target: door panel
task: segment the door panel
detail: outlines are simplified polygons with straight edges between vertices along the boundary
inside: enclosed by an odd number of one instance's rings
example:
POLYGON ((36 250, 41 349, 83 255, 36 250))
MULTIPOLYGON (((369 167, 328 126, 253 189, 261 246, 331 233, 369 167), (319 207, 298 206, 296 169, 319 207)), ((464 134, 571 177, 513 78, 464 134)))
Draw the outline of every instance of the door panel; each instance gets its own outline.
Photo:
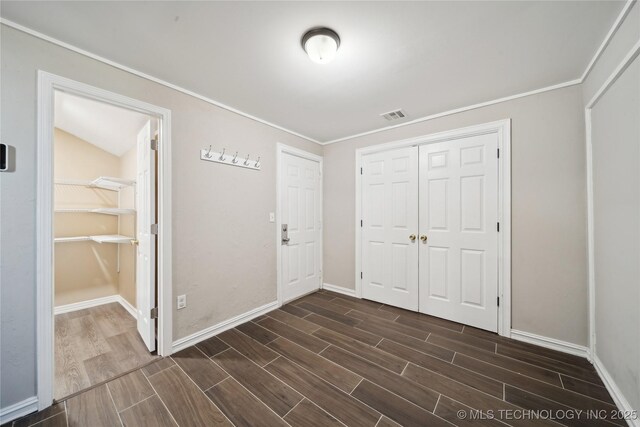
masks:
POLYGON ((320 202, 320 167, 318 162, 305 159, 282 152, 280 185, 282 224, 287 224, 289 241, 282 244, 281 261, 282 281, 283 285, 282 294, 285 302, 320 288, 321 279, 320 258, 321 209, 320 202))
POLYGON ((416 146, 363 156, 362 203, 362 247, 363 255, 362 287, 364 298, 412 310, 418 310, 418 241, 411 241, 409 236, 418 232, 418 150, 416 146))
POLYGON ((151 150, 152 124, 149 120, 137 135, 137 170, 136 193, 136 228, 138 244, 137 249, 136 272, 136 308, 138 312, 137 329, 149 351, 154 351, 156 347, 155 332, 155 322, 151 317, 151 310, 155 305, 155 248, 156 236, 151 233, 151 224, 155 224, 155 214, 156 210, 155 199, 155 151, 151 150))
POLYGON ((420 312, 497 332, 498 260, 498 238, 496 229, 498 218, 498 175, 497 148, 497 135, 489 134, 424 145, 419 148, 420 168, 420 235, 427 235, 427 241, 420 241, 420 312))
MULTIPOLYGON (((430 297, 447 301, 449 301, 449 273, 448 264, 449 249, 445 248, 431 246, 426 249, 428 252, 427 257, 429 264, 427 270, 422 274, 427 274, 427 287, 426 289, 430 297)), ((422 288, 419 290, 422 292, 422 288)))

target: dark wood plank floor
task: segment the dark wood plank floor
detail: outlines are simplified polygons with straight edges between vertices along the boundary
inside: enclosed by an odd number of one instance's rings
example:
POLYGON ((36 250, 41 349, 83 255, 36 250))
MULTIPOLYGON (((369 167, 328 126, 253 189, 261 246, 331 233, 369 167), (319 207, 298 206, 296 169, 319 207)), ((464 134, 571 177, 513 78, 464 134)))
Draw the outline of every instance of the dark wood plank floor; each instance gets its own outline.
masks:
POLYGON ((54 399, 59 400, 97 384, 114 378, 133 369, 140 368, 158 356, 151 355, 137 332, 135 319, 118 303, 113 303, 62 314, 55 315, 55 368, 54 399))
POLYGON ((497 335, 451 322, 325 291, 319 291, 139 370, 74 397, 44 412, 16 421, 14 426, 216 426, 387 426, 516 425, 626 425, 618 420, 589 419, 577 417, 575 410, 608 412, 617 409, 592 366, 584 359, 501 337, 497 335), (535 410, 572 411, 572 419, 535 419, 535 410), (484 419, 471 419, 477 411, 484 411, 484 419))

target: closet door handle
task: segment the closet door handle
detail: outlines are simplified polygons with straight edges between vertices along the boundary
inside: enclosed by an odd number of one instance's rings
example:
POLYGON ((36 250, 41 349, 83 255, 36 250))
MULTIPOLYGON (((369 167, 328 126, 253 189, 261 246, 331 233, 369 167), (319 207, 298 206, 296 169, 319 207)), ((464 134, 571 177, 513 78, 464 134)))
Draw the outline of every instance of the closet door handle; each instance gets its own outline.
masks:
POLYGON ((415 241, 416 237, 416 235, 415 234, 411 234, 409 237, 409 238, 411 241, 415 241))
POLYGON ((426 242, 427 240, 427 236, 425 235, 421 235, 420 239, 422 242, 426 242))

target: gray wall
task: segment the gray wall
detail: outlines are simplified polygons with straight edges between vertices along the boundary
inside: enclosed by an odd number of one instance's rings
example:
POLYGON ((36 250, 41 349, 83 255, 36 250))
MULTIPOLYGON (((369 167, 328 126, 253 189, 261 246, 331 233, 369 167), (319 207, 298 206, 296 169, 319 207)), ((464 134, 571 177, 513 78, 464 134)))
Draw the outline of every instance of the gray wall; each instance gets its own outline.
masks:
POLYGON ((640 170, 640 58, 634 62, 597 103, 592 112, 593 179, 594 195, 594 224, 595 284, 596 353, 633 408, 640 409, 640 170))
POLYGON ((583 345, 587 344, 587 327, 586 198, 584 125, 581 87, 573 86, 366 136, 324 147, 325 176, 324 187, 325 218, 324 241, 324 282, 353 289, 355 273, 355 219, 355 152, 357 148, 508 118, 512 119, 512 328, 583 345))
MULTIPOLYGON (((596 354, 632 408, 640 410, 640 158, 640 59, 636 58, 633 62, 596 103, 592 110, 592 140, 594 231, 595 311, 596 354)), ((584 85, 584 98, 587 103, 629 51, 640 39, 640 6, 636 3, 584 85)))
POLYGON ((280 142, 320 154, 323 150, 317 145, 70 51, 1 25, 1 141, 16 147, 17 167, 15 173, 1 173, 1 293, 0 408, 35 395, 36 287, 35 279, 36 133, 36 71, 40 69, 167 108, 172 111, 173 174, 173 295, 187 293, 188 308, 174 312, 174 340, 203 329, 276 299, 275 224, 268 222, 269 212, 275 212, 275 143, 280 142), (208 144, 262 156, 263 170, 259 172, 199 161, 199 150, 208 144))

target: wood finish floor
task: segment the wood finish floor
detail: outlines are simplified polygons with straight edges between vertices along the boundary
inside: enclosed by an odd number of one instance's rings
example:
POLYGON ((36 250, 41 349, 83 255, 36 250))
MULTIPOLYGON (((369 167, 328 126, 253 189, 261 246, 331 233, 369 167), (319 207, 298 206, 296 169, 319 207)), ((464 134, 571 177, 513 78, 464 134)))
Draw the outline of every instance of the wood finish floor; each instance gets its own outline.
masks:
MULTIPOLYGON (((616 411, 613 402, 592 366, 584 359, 500 337, 494 334, 428 316, 324 291, 320 291, 154 363, 144 368, 70 399, 46 411, 15 422, 15 426, 84 426, 319 426, 375 426, 560 425, 552 421, 528 419, 522 409, 559 411, 572 409, 616 411), (486 420, 470 419, 472 409, 484 412, 486 420)), ((569 425, 626 425, 622 420, 583 419, 559 420, 569 425)))
POLYGON ((54 398, 58 400, 95 385, 147 364, 158 356, 151 355, 137 332, 135 319, 118 303, 111 303, 55 316, 55 371, 54 398))

